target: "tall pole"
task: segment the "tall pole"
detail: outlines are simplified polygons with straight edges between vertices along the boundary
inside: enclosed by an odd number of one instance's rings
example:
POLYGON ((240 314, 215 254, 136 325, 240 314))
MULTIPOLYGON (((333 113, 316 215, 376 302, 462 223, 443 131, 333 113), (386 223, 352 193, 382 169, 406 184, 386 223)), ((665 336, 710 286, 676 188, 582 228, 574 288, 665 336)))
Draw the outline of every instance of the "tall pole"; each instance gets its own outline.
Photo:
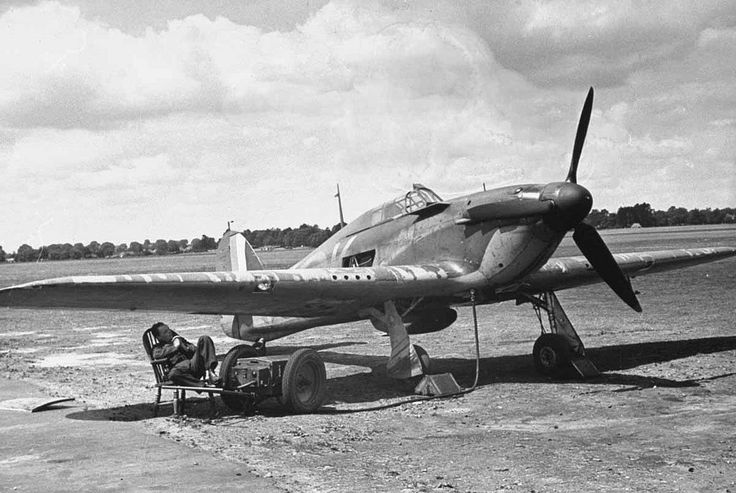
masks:
POLYGON ((345 226, 345 223, 343 215, 343 211, 342 207, 340 190, 339 188, 339 184, 337 184, 337 192, 335 196, 337 198, 338 202, 339 209, 340 223, 341 228, 345 226))

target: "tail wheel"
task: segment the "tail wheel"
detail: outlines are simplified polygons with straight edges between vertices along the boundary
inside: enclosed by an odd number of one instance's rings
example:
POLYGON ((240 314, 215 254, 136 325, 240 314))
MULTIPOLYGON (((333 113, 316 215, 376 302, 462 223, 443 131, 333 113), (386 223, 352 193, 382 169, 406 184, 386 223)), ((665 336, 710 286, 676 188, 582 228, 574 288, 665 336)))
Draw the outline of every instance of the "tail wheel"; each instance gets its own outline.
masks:
POLYGON ((558 334, 542 334, 534 344, 533 355, 535 367, 538 372, 546 376, 558 377, 563 376, 568 371, 571 366, 570 349, 568 342, 564 337, 558 334))
MULTIPOLYGON (((239 384, 232 371, 239 358, 244 358, 255 357, 259 355, 258 351, 250 345, 239 345, 232 348, 226 355, 222 363, 220 370, 220 377, 223 383, 223 389, 228 390, 236 390, 239 384)), ((253 405, 249 401, 251 397, 244 394, 242 397, 230 394, 221 394, 221 398, 227 407, 234 411, 243 411, 248 409, 253 405)))
POLYGON ((324 363, 317 352, 308 348, 302 348, 293 353, 285 365, 282 381, 282 393, 281 402, 294 413, 308 413, 317 410, 323 403, 326 393, 326 373, 324 363))

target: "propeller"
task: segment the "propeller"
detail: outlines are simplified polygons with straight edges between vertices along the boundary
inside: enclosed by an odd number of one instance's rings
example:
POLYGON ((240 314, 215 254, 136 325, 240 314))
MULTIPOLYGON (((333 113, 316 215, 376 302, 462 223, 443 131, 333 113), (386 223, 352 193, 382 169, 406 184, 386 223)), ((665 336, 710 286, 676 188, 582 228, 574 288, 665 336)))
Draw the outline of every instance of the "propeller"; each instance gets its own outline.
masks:
POLYGON ((642 312, 641 307, 629 281, 623 273, 598 232, 593 226, 582 222, 574 228, 573 239, 585 257, 600 276, 617 295, 628 305, 637 312, 642 312))
POLYGON ((576 136, 574 143, 573 152, 570 167, 565 182, 577 183, 577 169, 588 127, 592 110, 594 91, 592 87, 590 87, 582 110, 577 129, 576 136))
POLYGON ((577 184, 577 170, 591 115, 594 91, 591 86, 587 95, 578 124, 571 162, 565 183, 552 184, 554 191, 549 191, 555 195, 556 210, 549 218, 549 224, 565 230, 574 229, 573 239, 585 257, 598 274, 619 297, 634 310, 638 312, 643 311, 628 279, 622 271, 605 243, 595 228, 582 221, 589 211, 592 204, 592 200, 588 191, 583 187, 577 184))

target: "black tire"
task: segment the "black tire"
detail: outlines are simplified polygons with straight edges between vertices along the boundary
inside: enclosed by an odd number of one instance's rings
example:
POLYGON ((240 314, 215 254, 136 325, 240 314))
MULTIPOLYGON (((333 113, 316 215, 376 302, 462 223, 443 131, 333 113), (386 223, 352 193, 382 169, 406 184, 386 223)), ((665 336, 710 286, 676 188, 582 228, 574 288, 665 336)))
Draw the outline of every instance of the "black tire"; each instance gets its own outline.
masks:
MULTIPOLYGON (((231 371, 239 358, 255 357, 259 355, 258 351, 249 345, 244 344, 233 347, 226 355, 221 365, 219 375, 222 380, 224 390, 237 390, 238 383, 231 371)), ((250 396, 244 394, 243 397, 230 394, 221 394, 221 398, 227 407, 234 411, 243 411, 253 404, 249 402, 250 396)))
POLYGON ((413 345, 413 346, 419 359, 421 365, 422 371, 424 375, 430 374, 431 366, 431 359, 430 357, 424 348, 416 344, 413 345))
POLYGON ((543 375, 551 377, 563 377, 567 375, 571 367, 570 349, 569 344, 563 336, 556 334, 542 334, 536 341, 534 345, 533 352, 534 364, 537 371, 543 375))
POLYGON ((303 348, 294 352, 288 360, 285 367, 282 382, 282 391, 281 402, 294 413, 309 413, 318 409, 324 401, 326 393, 326 373, 324 363, 318 353, 312 349, 303 348))

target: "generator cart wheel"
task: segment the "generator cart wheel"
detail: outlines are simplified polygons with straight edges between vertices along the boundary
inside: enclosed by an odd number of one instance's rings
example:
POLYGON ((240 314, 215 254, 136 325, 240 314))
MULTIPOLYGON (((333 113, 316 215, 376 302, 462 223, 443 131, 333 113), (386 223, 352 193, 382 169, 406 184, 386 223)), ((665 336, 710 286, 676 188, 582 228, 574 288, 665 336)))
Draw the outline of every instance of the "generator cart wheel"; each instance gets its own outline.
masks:
POLYGON ((294 413, 306 413, 313 412, 321 406, 326 394, 326 373, 324 364, 318 353, 312 349, 302 348, 293 353, 285 365, 282 383, 282 393, 281 402, 294 413))
POLYGON ((567 340, 562 336, 558 334, 542 334, 536 341, 534 345, 533 352, 534 364, 537 371, 546 376, 557 377, 561 377, 565 375, 571 366, 570 359, 570 349, 567 340))
MULTIPOLYGON (((258 351, 251 346, 246 344, 233 347, 226 355, 221 365, 219 374, 223 384, 223 389, 228 390, 236 390, 239 384, 232 371, 239 358, 258 357, 258 351)), ((227 407, 234 411, 244 411, 252 407, 250 396, 244 394, 242 397, 230 394, 221 394, 221 398, 227 407)))

